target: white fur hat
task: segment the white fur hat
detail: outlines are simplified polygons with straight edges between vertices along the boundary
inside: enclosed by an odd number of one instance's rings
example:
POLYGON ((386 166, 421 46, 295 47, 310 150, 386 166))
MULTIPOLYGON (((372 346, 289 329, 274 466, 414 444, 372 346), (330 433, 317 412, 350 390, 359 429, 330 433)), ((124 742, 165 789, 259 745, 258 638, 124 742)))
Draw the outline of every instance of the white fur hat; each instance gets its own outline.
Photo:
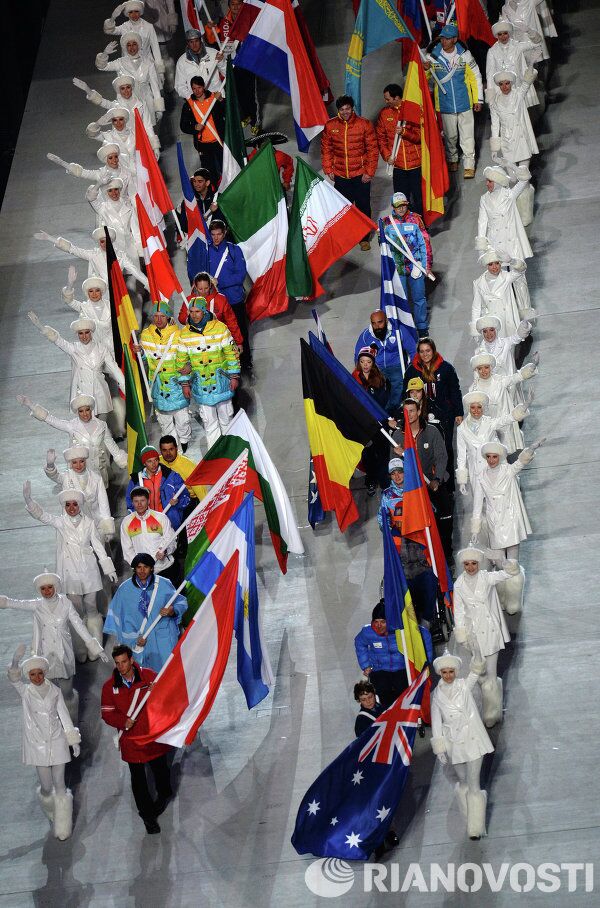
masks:
POLYGON ((63 456, 66 462, 68 463, 74 459, 89 458, 89 447, 82 445, 73 445, 63 451, 63 456))
POLYGON ((90 318, 81 318, 77 319, 70 323, 70 328, 73 332, 77 332, 89 330, 93 333, 96 328, 96 322, 90 318))
POLYGON ((124 75, 120 75, 113 79, 112 85, 116 93, 121 87, 125 85, 131 85, 134 89, 136 81, 134 77, 130 75, 126 74, 124 75))
POLYGON ((487 442, 481 446, 480 451, 481 456, 485 459, 486 455, 491 454, 497 454, 501 460, 506 460, 507 452, 506 446, 499 442, 487 442))
POLYGON ((107 283, 102 277, 92 276, 83 281, 82 286, 82 290, 84 294, 87 294, 89 290, 94 289, 99 289, 103 293, 105 293, 107 289, 107 283))
POLYGON ((470 359, 470 366, 472 370, 482 366, 490 366, 493 370, 496 365, 496 358, 492 354, 486 353, 478 353, 470 359))
POLYGON ((508 187, 510 183, 510 179, 507 173, 499 166, 489 166, 484 169, 483 174, 484 178, 489 180, 503 187, 508 187))
POLYGON ((117 177, 112 179, 107 183, 102 186, 103 190, 106 191, 113 189, 118 189, 122 192, 124 185, 123 180, 117 177))
POLYGON ((137 43, 140 51, 142 47, 142 39, 140 33, 132 29, 122 33, 120 41, 121 46, 124 50, 128 42, 135 40, 137 43))
POLYGON ((502 32, 506 32, 512 36, 513 32, 513 27, 511 22, 503 19, 499 19, 492 27, 492 31, 495 36, 502 32))
POLYGON ((477 331, 482 332, 486 328, 493 328, 497 331, 500 331, 502 327, 502 323, 498 317, 491 315, 487 315, 477 319, 475 325, 477 331))
MULTIPOLYGON (((105 239, 105 227, 97 227, 91 234, 93 239, 97 241, 101 239, 105 239)), ((108 227, 109 236, 112 242, 114 242, 116 238, 116 232, 114 228, 108 227)))
POLYGON ((452 654, 446 649, 442 655, 436 658, 433 662, 433 666, 436 673, 440 674, 442 669, 447 668, 453 669, 458 672, 462 665, 462 661, 460 657, 452 654))
POLYGON ((123 5, 122 11, 125 15, 132 11, 136 10, 143 14, 145 5, 143 0, 127 0, 123 5))
POLYGON ((479 262, 487 266, 489 264, 496 262, 502 262, 502 258, 494 249, 490 249, 483 253, 479 258, 479 262))
POLYGON ((45 572, 34 577, 33 582, 34 587, 38 592, 42 585, 54 585, 56 592, 60 591, 62 584, 61 578, 58 574, 51 572, 45 572))
POLYGON ((485 556, 483 551, 474 547, 467 547, 458 551, 456 559, 459 563, 463 563, 466 561, 476 561, 480 564, 484 562, 485 556))
POLYGON ((24 677, 27 677, 29 672, 36 669, 40 669, 44 671, 45 675, 49 670, 49 661, 42 656, 33 655, 23 661, 20 666, 24 677))
POLYGON ((85 407, 91 407, 92 411, 95 409, 96 402, 94 397, 90 395, 79 394, 70 400, 70 407, 73 413, 77 413, 80 408, 85 407))
POLYGON ((512 71, 505 70, 495 73, 493 76, 494 84, 499 85, 501 81, 510 81, 512 85, 516 83, 517 77, 516 73, 512 71))
POLYGON ((479 391, 473 391, 465 394, 462 399, 465 407, 469 408, 471 404, 479 403, 485 408, 489 403, 489 398, 486 393, 479 391))
POLYGON ((129 121, 130 113, 128 109, 124 107, 116 106, 109 109, 106 113, 103 118, 106 122, 112 121, 114 119, 121 117, 125 119, 126 123, 129 121))
POLYGON ((113 154, 120 154, 120 150, 119 146, 115 143, 107 143, 102 145, 97 151, 97 157, 101 162, 105 164, 107 159, 108 155, 113 154))
POLYGON ((80 506, 84 503, 85 500, 83 491, 79 489, 66 489, 68 490, 63 490, 59 493, 58 498, 60 504, 64 506, 68 501, 77 501, 80 506))

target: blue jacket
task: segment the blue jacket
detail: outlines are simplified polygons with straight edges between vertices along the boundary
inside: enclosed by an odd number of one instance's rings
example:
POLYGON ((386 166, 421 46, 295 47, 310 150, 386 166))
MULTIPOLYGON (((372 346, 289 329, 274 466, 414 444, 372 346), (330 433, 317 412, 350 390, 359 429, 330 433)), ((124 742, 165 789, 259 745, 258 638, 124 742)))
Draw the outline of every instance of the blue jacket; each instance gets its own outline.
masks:
POLYGON ((434 94, 436 109, 443 113, 458 113, 470 110, 474 103, 483 103, 483 89, 480 71, 470 52, 460 42, 455 45, 458 58, 457 65, 450 69, 444 56, 441 44, 436 45, 429 56, 433 58, 431 69, 443 86, 445 94, 434 81, 434 94))
MULTIPOLYGON (((418 225, 409 221, 402 221, 392 215, 395 224, 399 232, 406 243, 413 258, 426 269, 427 267, 427 249, 423 233, 418 225)), ((410 260, 390 244, 392 255, 399 275, 410 275, 413 265, 410 260)), ((385 237, 397 246, 401 245, 394 226, 388 222, 384 229, 385 237)), ((419 277, 423 277, 420 272, 419 277)))
POLYGON ((398 349, 396 330, 400 331, 400 325, 397 320, 387 315, 388 329, 386 336, 382 341, 376 338, 372 331, 371 327, 367 328, 360 334, 355 346, 354 360, 357 361, 360 349, 364 347, 369 347, 373 346, 377 350, 375 362, 380 370, 397 366, 400 366, 400 355, 398 349))
MULTIPOLYGON (((160 488, 160 496, 164 511, 177 490, 184 484, 182 477, 176 472, 161 464, 162 478, 160 488)), ((185 489, 179 496, 175 505, 170 506, 167 515, 174 530, 178 529, 184 518, 184 511, 190 502, 189 492, 185 489)), ((145 469, 132 475, 128 484, 126 494, 126 504, 129 512, 134 511, 131 499, 131 492, 134 488, 144 486, 145 469)))
MULTIPOLYGON (((378 636, 370 624, 364 626, 356 637, 354 643, 358 662, 361 670, 370 667, 375 671, 391 671, 403 670, 405 666, 404 656, 399 652, 396 642, 395 634, 389 634, 385 636, 378 636)), ((430 632, 425 628, 419 625, 423 639, 428 660, 433 661, 433 651, 430 632)))
POLYGON ((208 270, 211 275, 215 275, 227 248, 227 256, 218 276, 218 291, 226 296, 229 305, 236 305, 243 302, 245 296, 243 284, 247 272, 245 259, 242 251, 236 244, 224 240, 217 249, 211 242, 208 247, 208 270))

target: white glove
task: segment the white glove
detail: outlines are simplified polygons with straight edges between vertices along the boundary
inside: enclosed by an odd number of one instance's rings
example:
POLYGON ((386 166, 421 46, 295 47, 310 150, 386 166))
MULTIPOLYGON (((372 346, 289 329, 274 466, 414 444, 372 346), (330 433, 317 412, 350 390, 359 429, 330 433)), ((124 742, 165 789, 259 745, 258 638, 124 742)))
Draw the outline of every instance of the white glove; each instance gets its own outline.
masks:
POLYGON ((83 171, 83 167, 79 164, 73 162, 69 164, 67 169, 70 174, 76 177, 81 177, 83 171))
POLYGON ((123 11, 124 4, 120 4, 116 6, 111 15, 111 19, 115 20, 120 16, 123 11))
POLYGON ((499 136, 490 136, 490 149, 492 153, 492 160, 499 163, 501 156, 501 140, 499 136), (496 157, 493 156, 496 155, 496 157))
POLYGON ((80 744, 76 744, 72 746, 73 755, 75 758, 79 757, 80 753, 80 744))
POLYGON ((118 45, 118 41, 110 41, 104 49, 102 53, 104 55, 110 55, 117 49, 118 45))
POLYGON ((98 136, 100 132, 100 126, 96 122, 92 122, 87 125, 86 130, 86 135, 91 138, 94 138, 98 136))
POLYGON ((517 560, 511 559, 505 559, 502 564, 502 569, 507 573, 512 576, 517 576, 520 572, 520 566, 517 560))
POLYGON ((70 253, 71 247, 71 243, 66 239, 62 237, 57 237, 53 242, 56 247, 67 253, 70 253))
POLYGON ((12 659, 12 663, 11 663, 13 667, 18 667, 19 664, 26 651, 27 648, 25 644, 19 644, 13 655, 12 659))
POLYGON ((522 320, 519 324, 517 328, 517 335, 523 340, 527 338, 531 331, 531 325, 527 320, 522 320))
POLYGON ((529 415, 529 411, 524 404, 519 404, 511 411, 511 415, 516 422, 522 422, 525 417, 529 415))
POLYGON ((441 753, 437 755, 437 759, 438 759, 441 765, 446 765, 448 762, 448 758, 446 753, 441 753))
POLYGON ((460 644, 466 643, 467 639, 467 632, 465 627, 455 625, 454 630, 454 637, 456 642, 460 644))
POLYGON ((531 174, 527 166, 523 165, 517 167, 515 171, 516 177, 519 181, 527 181, 531 180, 531 174))
POLYGON ((527 269, 527 265, 525 261, 520 259, 511 258, 508 263, 511 270, 519 272, 525 272, 527 269))
POLYGON ((48 468, 54 467, 56 462, 56 453, 55 449, 47 449, 47 456, 46 463, 48 468))
POLYGON ((492 151, 491 154, 491 159, 493 163, 499 164, 500 162, 501 156, 499 151, 492 151))
POLYGON ((488 241, 486 237, 482 236, 476 236, 475 241, 475 247, 477 251, 486 252, 488 248, 488 241))
POLYGON ((411 278, 416 279, 420 277, 422 273, 420 269, 415 265, 413 265, 410 274, 411 278))
POLYGON ((525 364, 519 371, 521 376, 523 380, 528 380, 532 378, 536 374, 537 370, 536 364, 534 362, 530 362, 525 364))
POLYGON ((468 490, 466 485, 464 484, 460 484, 459 486, 459 490, 461 495, 466 495, 468 494, 468 490))
POLYGON ((23 495, 26 503, 29 504, 32 502, 31 489, 31 482, 28 480, 23 483, 23 495))
POLYGON ((119 454, 114 456, 114 460, 118 466, 122 469, 126 468, 128 464, 128 457, 127 453, 121 449, 119 449, 119 454))
POLYGON ((534 68, 527 68, 523 75, 523 81, 531 85, 535 80, 538 74, 534 68))
POLYGON ((90 86, 85 82, 75 76, 72 81, 74 86, 87 93, 89 93, 91 90, 90 86))
MULTIPOLYGON (((118 578, 116 572, 112 571, 114 572, 111 572, 107 575, 109 579, 112 583, 117 583, 118 578)), ((108 661, 108 660, 109 659, 105 660, 108 661)))
POLYGON ((77 271, 74 265, 70 265, 68 269, 67 281, 68 287, 73 287, 77 278, 77 271))
POLYGON ((36 231, 33 236, 36 240, 46 241, 54 243, 56 238, 54 238, 44 231, 36 231))
POLYGON ((161 75, 164 74, 165 70, 165 65, 163 61, 159 60, 160 61, 155 61, 155 66, 157 73, 161 75))
POLYGON ((100 70, 105 70, 107 66, 108 62, 108 56, 104 53, 98 53, 96 57, 95 62, 96 67, 100 70))
POLYGON ((98 198, 99 190, 99 186, 96 184, 92 184, 87 188, 85 195, 86 200, 90 202, 94 201, 98 198))
POLYGON ((24 407, 32 411, 34 405, 30 398, 24 395, 17 395, 16 398, 19 403, 24 407))
POLYGON ((103 98, 100 92, 96 90, 90 90, 86 95, 86 99, 92 103, 98 106, 102 105, 103 98))
POLYGON ((54 343, 59 338, 59 332, 50 326, 46 325, 43 326, 35 312, 30 311, 26 314, 30 320, 39 331, 49 340, 54 343))

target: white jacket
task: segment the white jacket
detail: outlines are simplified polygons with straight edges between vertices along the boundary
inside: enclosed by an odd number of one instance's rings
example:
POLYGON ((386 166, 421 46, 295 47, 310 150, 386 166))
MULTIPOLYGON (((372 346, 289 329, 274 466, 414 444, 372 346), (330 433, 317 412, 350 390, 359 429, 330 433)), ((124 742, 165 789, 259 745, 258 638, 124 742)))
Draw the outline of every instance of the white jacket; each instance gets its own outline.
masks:
POLYGON ((52 599, 38 598, 30 600, 19 600, 0 597, 0 607, 30 612, 33 614, 33 632, 31 644, 31 654, 42 656, 48 660, 50 667, 46 677, 50 679, 72 678, 76 670, 73 646, 69 624, 86 645, 100 652, 101 646, 92 636, 70 600, 64 594, 56 594, 52 599))
POLYGON ((96 226, 112 227, 116 231, 115 250, 123 250, 131 260, 137 260, 142 254, 142 247, 137 216, 129 199, 126 195, 122 194, 118 201, 113 200, 102 191, 95 196, 91 186, 85 196, 96 213, 96 226))
MULTIPOLYGON (((91 249, 79 247, 59 236, 56 241, 61 240, 67 248, 62 251, 88 262, 88 277, 101 277, 108 284, 108 276, 106 258, 106 253, 98 246, 91 249)), ((149 291, 149 285, 146 277, 126 252, 121 249, 114 249, 124 274, 130 274, 149 291)))
POLYGON ((40 687, 18 680, 14 680, 9 674, 9 679, 21 698, 23 719, 22 740, 22 760, 26 765, 39 766, 52 766, 65 764, 71 761, 69 744, 74 745, 80 743, 81 737, 78 730, 74 727, 61 692, 59 688, 46 679, 40 687))
POLYGON ((511 642, 503 612, 500 605, 496 589, 497 584, 510 578, 509 574, 504 571, 491 571, 480 570, 473 577, 462 572, 454 584, 454 615, 455 629, 464 628, 468 644, 473 636, 479 648, 480 655, 484 657, 491 655, 505 648, 505 643, 511 642))
POLYGON ((72 364, 72 369, 70 393, 69 400, 80 394, 91 395, 96 399, 96 413, 107 413, 112 411, 113 405, 109 389, 103 374, 104 371, 113 378, 124 394, 125 388, 123 375, 108 348, 97 342, 93 337, 89 344, 83 344, 78 340, 73 343, 64 339, 59 335, 54 344, 70 356, 72 364))
POLYGON ((96 302, 88 299, 82 301, 74 299, 74 290, 65 286, 62 290, 62 298, 67 305, 82 317, 93 319, 96 324, 94 338, 111 352, 114 358, 114 347, 110 306, 110 300, 103 298, 96 302))
MULTIPOLYGON (((488 104, 500 93, 500 89, 494 82, 493 78, 496 73, 509 71, 514 73, 522 80, 526 70, 541 58, 541 39, 534 43, 528 35, 518 40, 511 36, 506 44, 501 44, 498 40, 493 46, 489 48, 486 59, 486 75, 488 104)), ((534 84, 530 84, 526 97, 527 105, 533 106, 539 103, 534 84)))
MULTIPOLYGON (((478 391, 487 394, 489 399, 488 414, 491 418, 508 417, 514 408, 516 403, 514 391, 517 384, 523 381, 522 374, 518 371, 510 375, 498 375, 494 370, 489 379, 482 379, 477 374, 468 391, 478 391)), ((504 421, 496 426, 501 442, 507 447, 509 453, 513 453, 524 445, 523 436, 517 421, 510 419, 504 421)))
POLYGON ((515 164, 529 159, 539 151, 527 108, 526 96, 529 88, 529 83, 523 82, 513 86, 511 92, 507 95, 499 93, 490 102, 491 128, 491 137, 500 139, 502 155, 506 160, 515 164))
POLYGON ((69 468, 63 472, 59 472, 55 463, 50 467, 46 466, 44 470, 49 479, 56 483, 60 489, 78 489, 83 492, 85 499, 82 512, 92 519, 101 535, 112 535, 115 530, 114 520, 111 514, 107 494, 102 477, 99 472, 86 469, 80 474, 69 468))
POLYGON ((482 338, 476 349, 476 353, 487 353, 491 354, 495 357, 496 363, 494 370, 494 374, 501 375, 511 375, 516 372, 515 357, 515 347, 522 342, 522 339, 517 333, 507 337, 497 337, 494 341, 489 342, 482 338))
POLYGON ((521 543, 532 531, 523 502, 519 485, 518 475, 525 465, 518 460, 511 464, 504 462, 492 469, 486 464, 474 489, 472 530, 476 531, 477 523, 481 517, 484 500, 486 505, 486 516, 489 530, 490 548, 500 550, 521 543))
POLYGON ((509 271, 502 269, 498 275, 494 276, 487 270, 473 282, 473 298, 471 320, 471 333, 476 337, 475 321, 485 315, 493 315, 499 318, 502 324, 501 333, 506 336, 514 335, 521 320, 513 288, 513 284, 519 279, 520 273, 515 270, 509 271))
POLYGON ((494 749, 480 716, 471 692, 478 681, 478 676, 471 672, 466 679, 455 679, 450 685, 440 679, 431 697, 432 745, 436 753, 445 752, 452 764, 462 763, 477 759, 488 753, 492 753, 494 749), (443 750, 439 750, 439 742, 443 742, 443 750))
POLYGON ((154 61, 149 57, 139 56, 134 58, 127 54, 114 60, 109 60, 105 54, 101 53, 96 56, 96 65, 98 69, 105 71, 112 71, 119 75, 129 75, 136 79, 136 87, 140 97, 150 110, 162 109, 162 99, 159 80, 154 61))
POLYGON ((520 41, 524 39, 530 31, 540 37, 540 58, 544 60, 549 59, 549 51, 544 36, 544 30, 538 14, 538 6, 542 0, 509 0, 504 4, 499 18, 508 20, 513 26, 513 37, 520 41))
POLYGON ((194 76, 198 76, 204 79, 205 83, 210 78, 206 87, 209 91, 214 92, 220 91, 224 95, 224 79, 226 68, 226 60, 216 61, 218 51, 212 48, 205 48, 205 57, 202 57, 199 64, 187 58, 186 53, 182 54, 177 61, 175 75, 175 91, 183 99, 189 99, 191 92, 190 80, 194 76))
POLYGON ((479 453, 481 446, 489 441, 498 441, 498 430, 509 425, 514 421, 510 414, 494 418, 483 414, 480 419, 476 420, 469 414, 457 428, 457 457, 456 480, 459 484, 467 484, 467 477, 473 489, 486 463, 479 453))
POLYGON ((158 64, 162 69, 162 57, 155 28, 151 23, 141 18, 136 21, 131 21, 127 18, 125 22, 117 25, 114 19, 110 18, 105 20, 103 28, 105 34, 121 36, 128 32, 135 32, 139 34, 142 40, 141 55, 152 59, 155 65, 158 64))
POLYGON ((77 416, 67 419, 56 417, 37 404, 33 416, 61 431, 69 433, 70 445, 83 445, 89 448, 88 469, 99 472, 103 478, 104 486, 108 486, 108 453, 112 456, 119 467, 125 468, 128 462, 127 453, 119 448, 114 439, 106 423, 93 415, 89 422, 84 422, 77 416))
POLYGON ((172 565, 174 552, 177 540, 168 515, 150 509, 141 517, 134 512, 126 516, 121 523, 120 536, 123 558, 129 565, 137 553, 146 553, 155 558, 157 550, 163 550, 166 554, 163 561, 156 561, 155 572, 159 573, 172 565), (138 521, 142 524, 140 532, 129 532, 131 526, 134 521, 138 521))
POLYGON ((503 187, 496 183, 493 192, 485 191, 480 200, 478 226, 478 236, 487 238, 489 245, 499 253, 504 260, 517 259, 523 260, 534 256, 516 204, 518 197, 529 184, 529 180, 519 180, 513 188, 503 187))

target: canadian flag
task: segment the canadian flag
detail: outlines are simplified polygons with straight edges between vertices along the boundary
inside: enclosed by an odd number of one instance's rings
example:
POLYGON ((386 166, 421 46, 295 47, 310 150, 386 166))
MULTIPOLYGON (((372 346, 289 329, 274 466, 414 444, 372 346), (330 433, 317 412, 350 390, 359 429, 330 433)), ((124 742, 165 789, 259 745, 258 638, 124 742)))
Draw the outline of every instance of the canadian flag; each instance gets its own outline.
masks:
POLYGON ((166 213, 174 210, 174 205, 167 188, 143 123, 137 108, 135 108, 135 156, 137 183, 137 197, 141 202, 151 223, 163 228, 163 217, 166 213))
POLYGON ((151 302, 155 303, 160 300, 169 300, 175 292, 183 294, 182 287, 172 267, 160 226, 152 223, 138 194, 136 197, 136 204, 145 265, 150 287, 151 302))

